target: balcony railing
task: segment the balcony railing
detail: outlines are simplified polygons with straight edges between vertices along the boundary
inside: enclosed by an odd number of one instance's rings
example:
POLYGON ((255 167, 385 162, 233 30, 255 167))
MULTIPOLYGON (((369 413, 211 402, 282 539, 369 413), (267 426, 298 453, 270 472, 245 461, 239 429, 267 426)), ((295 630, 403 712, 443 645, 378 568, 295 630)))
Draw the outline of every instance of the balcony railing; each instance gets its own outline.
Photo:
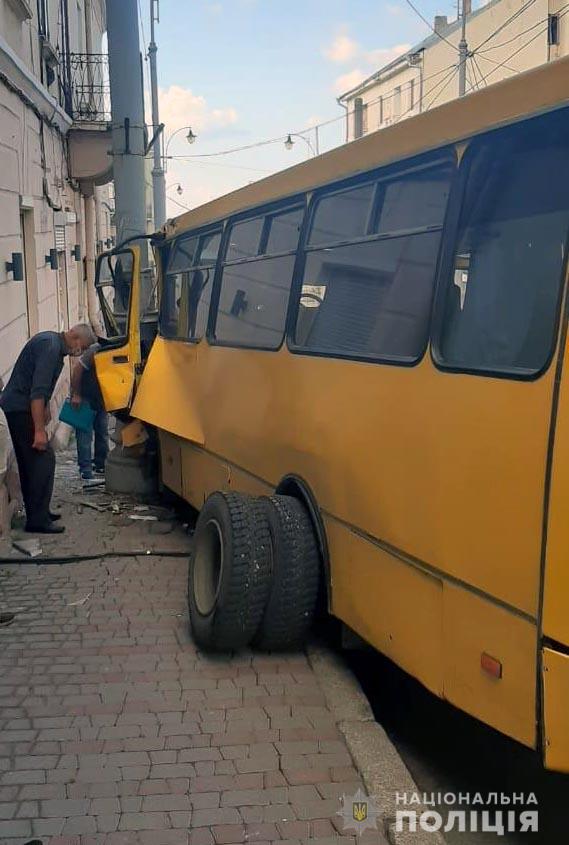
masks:
POLYGON ((67 81, 64 99, 66 110, 76 123, 106 123, 111 121, 111 110, 110 89, 108 67, 108 55, 102 54, 70 53, 68 57, 65 76, 67 81))

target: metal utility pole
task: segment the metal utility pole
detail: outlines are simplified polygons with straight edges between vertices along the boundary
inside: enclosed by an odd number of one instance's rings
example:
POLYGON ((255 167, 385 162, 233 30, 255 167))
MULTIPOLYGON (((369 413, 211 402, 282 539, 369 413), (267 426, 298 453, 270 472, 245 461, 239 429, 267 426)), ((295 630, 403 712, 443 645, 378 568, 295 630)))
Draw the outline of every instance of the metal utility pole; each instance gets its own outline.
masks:
MULTIPOLYGON (((137 0, 106 0, 108 39, 109 69, 111 96, 113 173, 115 188, 115 215, 118 243, 132 236, 146 234, 145 167, 145 134, 143 100, 143 83, 141 70, 137 0)), ((146 267, 148 262, 146 241, 141 241, 142 267, 146 267)))
POLYGON ((161 152, 162 138, 157 134, 160 126, 159 115, 158 88, 157 75, 157 46, 155 42, 155 32, 154 25, 159 22, 159 0, 150 0, 150 14, 151 36, 148 50, 150 63, 152 111, 153 130, 155 137, 153 148, 153 158, 154 164, 152 174, 153 186, 154 225, 157 230, 166 222, 166 200, 165 177, 161 152))
POLYGON ((462 11, 461 18, 462 28, 461 39, 459 43, 459 97, 465 96, 466 90, 466 64, 468 56, 468 47, 466 39, 466 21, 467 15, 470 11, 471 4, 471 0, 462 0, 462 11))

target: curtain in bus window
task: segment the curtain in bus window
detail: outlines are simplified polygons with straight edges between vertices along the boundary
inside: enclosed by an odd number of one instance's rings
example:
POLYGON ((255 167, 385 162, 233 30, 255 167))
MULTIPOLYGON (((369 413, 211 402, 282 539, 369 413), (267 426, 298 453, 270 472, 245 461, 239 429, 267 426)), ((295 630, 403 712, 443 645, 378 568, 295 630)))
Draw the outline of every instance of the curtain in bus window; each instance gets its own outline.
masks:
POLYGON ((438 231, 319 250, 307 254, 296 328, 296 343, 312 350, 340 354, 413 360, 422 354, 426 341, 440 235, 438 231))
POLYGON ((295 258, 295 254, 274 258, 268 258, 226 266, 223 271, 215 334, 219 341, 240 345, 275 349, 279 347, 283 339, 289 295, 295 258))
POLYGON ((569 226, 569 169, 566 164, 569 145, 569 112, 565 111, 534 120, 495 134, 474 148, 461 216, 453 266, 447 288, 439 350, 442 362, 462 368, 531 372, 539 371, 545 364, 552 348, 569 226))

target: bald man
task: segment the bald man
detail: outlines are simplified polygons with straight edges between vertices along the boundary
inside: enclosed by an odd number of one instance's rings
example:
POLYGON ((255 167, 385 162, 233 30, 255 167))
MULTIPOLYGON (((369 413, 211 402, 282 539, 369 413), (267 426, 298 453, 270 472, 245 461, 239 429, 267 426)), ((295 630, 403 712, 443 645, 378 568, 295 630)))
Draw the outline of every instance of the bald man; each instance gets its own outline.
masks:
POLYGON ((41 332, 30 339, 23 348, 15 364, 10 378, 0 398, 0 404, 6 417, 17 460, 23 497, 26 511, 26 531, 31 533, 58 534, 64 531, 63 526, 53 524, 59 516, 51 513, 50 506, 53 489, 55 469, 55 455, 48 441, 47 426, 50 420, 49 405, 55 387, 63 366, 65 356, 70 355, 75 357, 82 354, 96 339, 90 325, 78 324, 65 333, 41 332))

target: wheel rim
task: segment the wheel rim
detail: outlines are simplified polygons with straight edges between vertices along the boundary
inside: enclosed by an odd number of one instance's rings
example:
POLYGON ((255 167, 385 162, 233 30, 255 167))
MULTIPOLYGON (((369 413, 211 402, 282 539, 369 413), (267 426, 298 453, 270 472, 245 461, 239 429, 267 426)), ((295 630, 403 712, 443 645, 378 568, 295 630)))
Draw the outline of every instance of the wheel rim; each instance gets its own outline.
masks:
POLYGON ((224 549, 222 533, 219 523, 212 519, 205 526, 199 537, 197 546, 195 550, 195 557, 193 579, 193 589, 196 606, 200 615, 207 616, 212 612, 219 594, 222 577, 224 557, 224 549))

